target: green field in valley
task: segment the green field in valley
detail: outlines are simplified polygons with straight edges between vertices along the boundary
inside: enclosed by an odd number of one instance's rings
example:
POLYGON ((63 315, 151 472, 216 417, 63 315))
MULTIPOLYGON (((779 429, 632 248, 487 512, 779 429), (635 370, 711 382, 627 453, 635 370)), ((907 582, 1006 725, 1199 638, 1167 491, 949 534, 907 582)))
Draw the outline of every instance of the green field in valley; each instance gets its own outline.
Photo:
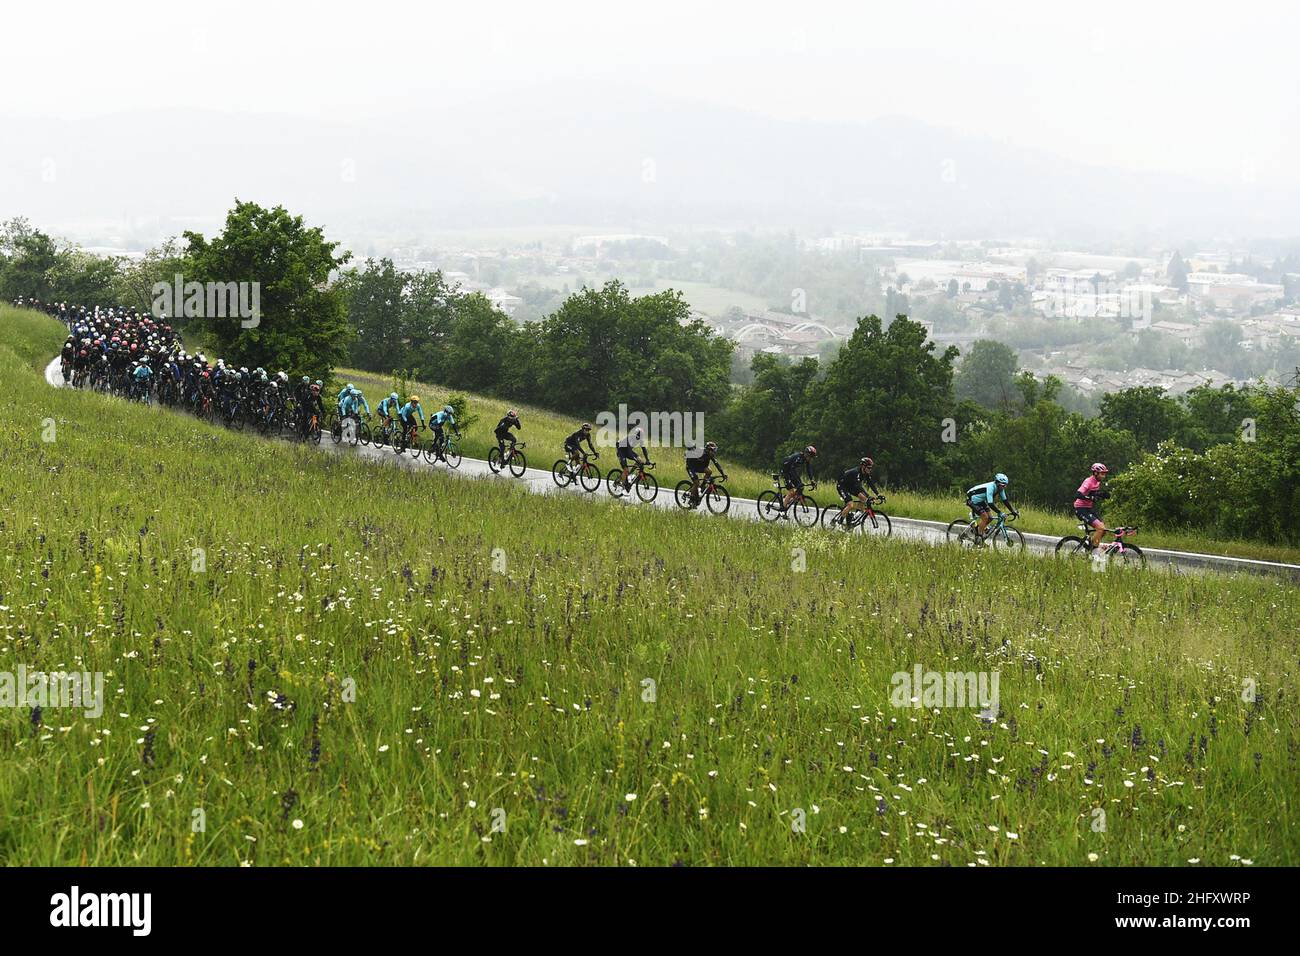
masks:
MULTIPOLYGON (((408 864, 1297 865, 1300 855, 1292 801, 1300 788, 1300 720, 1296 714, 1300 590, 1275 579, 1092 571, 1088 565, 874 540, 610 504, 603 496, 529 495, 518 484, 472 481, 229 432, 168 412, 45 385, 39 371, 57 350, 63 331, 44 317, 0 308, 0 379, 6 386, 0 455, 0 625, 9 669, 102 673, 103 713, 11 704, 0 715, 0 861, 9 864, 408 864), (989 720, 970 702, 899 700, 900 676, 917 670, 998 677, 989 720)), ((570 425, 528 413, 525 439, 542 447, 570 425)), ((485 435, 501 402, 475 405, 485 435)))

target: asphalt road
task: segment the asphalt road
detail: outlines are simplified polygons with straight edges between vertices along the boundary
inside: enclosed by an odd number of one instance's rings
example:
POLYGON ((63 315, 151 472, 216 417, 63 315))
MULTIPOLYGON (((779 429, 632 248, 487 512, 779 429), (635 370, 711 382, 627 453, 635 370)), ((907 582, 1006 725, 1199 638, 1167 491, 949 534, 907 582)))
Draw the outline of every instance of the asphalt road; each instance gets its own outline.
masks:
MULTIPOLYGON (((328 452, 356 454, 368 460, 394 467, 443 470, 467 478, 522 484, 534 493, 574 495, 613 500, 603 486, 594 493, 587 493, 574 484, 562 489, 554 481, 548 468, 555 458, 547 458, 546 468, 529 467, 521 478, 494 474, 484 460, 464 458, 458 469, 449 469, 444 463, 430 464, 422 458, 418 462, 408 454, 399 456, 390 449, 351 444, 346 440, 336 445, 328 434, 322 437, 320 448, 328 452)), ((1167 567, 1175 571, 1205 571, 1275 575, 1300 581, 1300 565, 1143 547, 1149 567, 1167 567)), ((935 545, 946 543, 946 523, 891 516, 893 537, 935 545)), ((633 508, 641 507, 676 508, 672 487, 661 487, 655 501, 646 504, 630 494, 616 500, 621 506, 633 508)), ((1053 555, 1057 537, 1022 532, 1026 540, 1026 551, 1035 556, 1053 555)), ((733 497, 726 518, 759 521, 756 500, 733 497)), ((59 358, 54 358, 45 369, 45 379, 54 387, 63 387, 59 358)), ((692 513, 702 520, 721 520, 701 508, 692 513)), ((606 472, 614 463, 603 458, 598 462, 606 472)), ((820 501, 824 505, 835 499, 831 488, 831 497, 820 501)), ((538 450, 525 449, 526 454, 537 456, 538 450)), ((955 505, 954 518, 961 509, 955 505)))

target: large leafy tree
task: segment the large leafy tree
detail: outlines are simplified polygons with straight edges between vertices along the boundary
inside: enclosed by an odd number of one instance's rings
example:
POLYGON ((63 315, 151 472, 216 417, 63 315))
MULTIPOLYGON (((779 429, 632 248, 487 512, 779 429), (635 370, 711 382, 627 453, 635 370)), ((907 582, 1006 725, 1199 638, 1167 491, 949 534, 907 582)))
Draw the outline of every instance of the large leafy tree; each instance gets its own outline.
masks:
POLYGON ((568 297, 555 313, 530 332, 536 341, 536 388, 554 406, 583 415, 599 410, 613 410, 621 403, 640 411, 714 412, 721 408, 729 394, 730 343, 718 338, 700 322, 690 320, 689 307, 680 294, 671 290, 635 298, 616 280, 599 289, 586 288, 568 297))
POLYGON ((204 317, 203 326, 216 344, 218 354, 240 364, 295 371, 326 379, 347 356, 351 332, 347 322, 342 291, 330 285, 331 274, 351 257, 347 253, 336 255, 337 243, 327 241, 320 227, 308 227, 301 218, 278 206, 270 210, 251 202, 236 201, 221 233, 210 240, 197 233, 185 232, 189 250, 185 281, 212 282, 256 282, 260 284, 260 318, 256 326, 246 327, 239 318, 204 317))
POLYGON ((775 464, 779 452, 787 443, 796 411, 805 402, 807 390, 818 374, 819 364, 815 358, 805 358, 795 364, 784 357, 758 352, 751 360, 752 384, 743 388, 717 419, 715 424, 706 422, 706 436, 721 442, 725 456, 769 466, 775 464))
POLYGON ((1005 344, 994 340, 981 339, 974 342, 958 368, 954 377, 954 389, 958 400, 969 399, 989 409, 1010 407, 1020 396, 1015 380, 1018 364, 1016 352, 1005 344))
POLYGON ((1177 400, 1167 396, 1163 388, 1155 386, 1139 386, 1107 394, 1100 401, 1100 419, 1108 428, 1128 430, 1144 451, 1153 451, 1161 441, 1175 437, 1181 433, 1186 423, 1187 413, 1177 400))
POLYGON ((876 459, 881 474, 893 483, 918 485, 925 483, 935 462, 943 452, 944 420, 951 412, 953 365, 958 350, 951 347, 939 354, 923 326, 900 314, 885 330, 877 316, 861 317, 854 332, 820 380, 809 389, 805 402, 796 417, 794 438, 800 443, 814 442, 830 467, 846 467, 866 453, 876 459))

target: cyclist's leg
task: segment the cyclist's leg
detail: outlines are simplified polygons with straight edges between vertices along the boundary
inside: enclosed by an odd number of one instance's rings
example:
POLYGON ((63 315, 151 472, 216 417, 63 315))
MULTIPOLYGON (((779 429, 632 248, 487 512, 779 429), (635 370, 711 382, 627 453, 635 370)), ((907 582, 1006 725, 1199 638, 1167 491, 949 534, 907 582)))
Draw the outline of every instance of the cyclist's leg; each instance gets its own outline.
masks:
POLYGON ((1104 523, 1099 516, 1095 516, 1093 523, 1093 531, 1090 536, 1092 545, 1095 548, 1101 544, 1106 528, 1104 523))
POLYGON ((797 473, 792 474, 788 473, 784 475, 786 486, 786 491, 783 498, 783 508, 788 508, 794 501, 797 497, 801 497, 803 492, 803 484, 802 477, 797 473))

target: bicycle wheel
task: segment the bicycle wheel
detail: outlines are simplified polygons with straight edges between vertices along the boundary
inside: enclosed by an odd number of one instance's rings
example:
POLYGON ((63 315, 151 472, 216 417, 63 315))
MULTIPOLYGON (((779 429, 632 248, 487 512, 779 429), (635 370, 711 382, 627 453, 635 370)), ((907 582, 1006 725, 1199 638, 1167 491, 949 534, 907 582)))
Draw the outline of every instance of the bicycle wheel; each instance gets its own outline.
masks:
POLYGON ((820 517, 820 523, 822 527, 828 530, 838 530, 842 527, 841 523, 837 520, 841 507, 832 504, 825 507, 822 511, 820 517))
POLYGON ((1054 554, 1061 557, 1088 558, 1089 550, 1084 539, 1077 536, 1066 536, 1059 540, 1054 549, 1054 554))
POLYGON ((684 479, 675 486, 674 495, 674 500, 679 507, 685 510, 691 510, 697 505, 693 500, 693 493, 694 487, 693 482, 689 479, 684 479))
POLYGON ((606 479, 607 489, 610 495, 616 498, 621 498, 629 489, 625 488, 623 484, 623 478, 621 469, 616 468, 610 470, 606 479))
POLYGON ((970 518, 957 518, 948 524, 945 535, 947 541, 956 542, 961 532, 967 529, 971 524, 970 518))
POLYGON ((1004 527, 1001 533, 995 533, 992 538, 994 548, 1003 548, 1013 550, 1024 550, 1027 546, 1023 534, 1017 529, 1009 527, 1004 527))
POLYGON ((516 448, 508 463, 509 470, 514 477, 519 478, 523 477, 527 469, 527 461, 524 453, 516 448))
POLYGON ((756 505, 760 519, 766 521, 773 521, 780 517, 783 512, 783 498, 778 492, 769 489, 761 493, 758 497, 756 505))
POLYGON ((636 492, 641 501, 648 503, 653 502, 657 496, 659 489, 658 483, 654 476, 648 473, 643 472, 635 485, 636 492))
POLYGON ((799 496, 791 505, 795 522, 802 527, 811 527, 816 525, 820 516, 819 508, 814 499, 808 496, 799 496))
POLYGON ((490 470, 493 474, 497 474, 502 470, 501 459, 501 454, 498 448, 495 447, 490 449, 487 458, 487 462, 490 470))
POLYGON ((578 476, 578 479, 581 486, 584 490, 590 493, 596 492, 599 488, 601 484, 601 476, 598 468, 594 463, 588 462, 581 466, 578 476))
POLYGON ((315 444, 319 444, 322 436, 321 428, 318 422, 313 422, 310 429, 308 437, 311 442, 315 444))
POLYGON ((459 467, 462 461, 462 455, 457 441, 453 439, 448 439, 443 451, 444 459, 450 468, 455 469, 459 467))
POLYGON ((1110 560, 1123 568, 1143 569, 1148 565, 1144 554, 1138 546, 1125 543, 1122 551, 1111 551, 1110 560))
POLYGON ((363 446, 367 446, 371 444, 372 437, 370 425, 366 422, 361 422, 357 428, 354 444, 358 441, 363 446))
POLYGON ((892 525, 888 515, 880 511, 875 511, 864 516, 858 527, 859 532, 868 535, 879 537, 889 537, 892 533, 892 525))
POLYGON ((551 472, 555 484, 561 488, 566 487, 572 482, 574 477, 573 473, 569 471, 567 459, 558 459, 553 466, 551 472))
POLYGON ((344 423, 335 417, 328 422, 328 429, 333 441, 336 445, 340 444, 343 438, 344 432, 344 423))
POLYGON ((718 515, 726 514, 729 510, 731 500, 730 495, 726 488, 720 485, 714 485, 711 490, 706 491, 704 498, 709 511, 718 515))

